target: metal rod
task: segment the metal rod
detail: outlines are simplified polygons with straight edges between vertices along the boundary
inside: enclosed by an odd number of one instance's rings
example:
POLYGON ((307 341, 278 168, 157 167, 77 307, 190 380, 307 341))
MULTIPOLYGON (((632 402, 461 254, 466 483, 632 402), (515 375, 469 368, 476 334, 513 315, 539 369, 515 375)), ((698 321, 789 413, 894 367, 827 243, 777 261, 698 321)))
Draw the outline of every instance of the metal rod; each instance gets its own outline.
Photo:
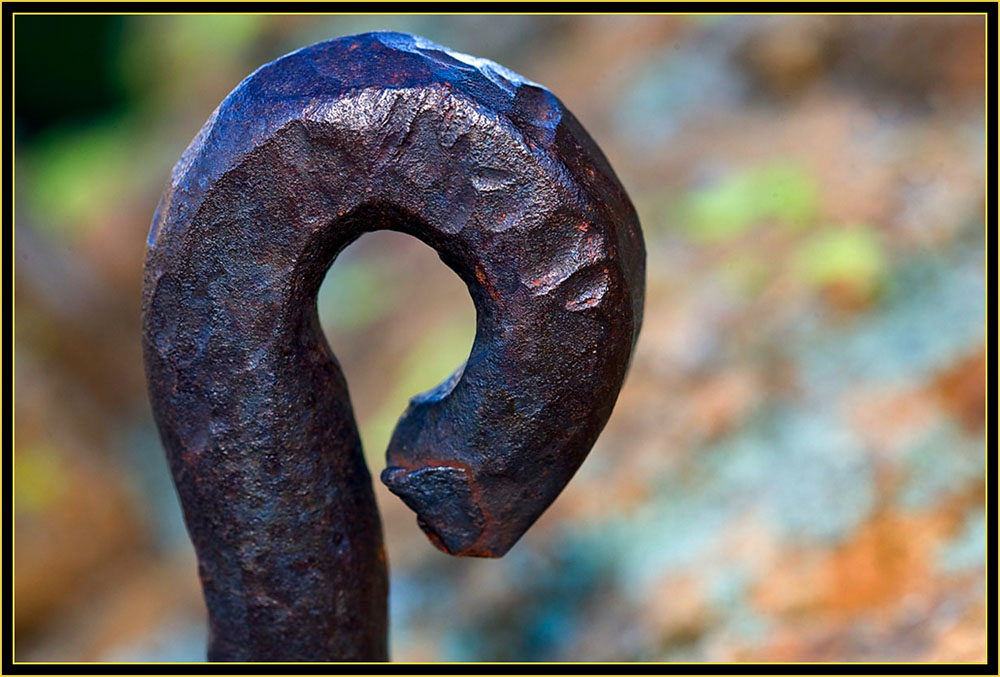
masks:
POLYGON ((408 233, 431 245, 467 285, 477 310, 477 332, 469 360, 438 388, 413 398, 392 436, 382 481, 417 513, 419 525, 438 548, 453 554, 499 558, 509 549, 557 496, 587 455, 612 411, 642 320, 645 254, 636 212, 610 166, 587 132, 551 93, 492 62, 462 55, 412 35, 370 32, 300 49, 257 70, 221 103, 175 167, 151 226, 143 290, 143 343, 151 402, 196 551, 210 622, 209 660, 274 661, 387 660, 386 622, 387 578, 381 526, 343 374, 321 331, 316 308, 317 289, 339 252, 364 233, 384 228, 408 233))

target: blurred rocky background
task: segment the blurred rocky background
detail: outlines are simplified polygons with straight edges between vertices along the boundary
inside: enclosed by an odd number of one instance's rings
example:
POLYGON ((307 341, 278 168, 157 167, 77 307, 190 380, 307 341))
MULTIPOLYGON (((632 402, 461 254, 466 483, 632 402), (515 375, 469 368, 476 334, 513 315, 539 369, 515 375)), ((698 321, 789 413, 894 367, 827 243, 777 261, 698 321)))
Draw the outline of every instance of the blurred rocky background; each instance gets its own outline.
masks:
MULTIPOLYGON (((391 654, 398 661, 552 660, 615 661, 984 661, 985 147, 983 17, 467 16, 204 16, 19 16, 16 20, 16 559, 16 656, 17 660, 203 661, 207 633, 195 562, 147 403, 139 341, 141 266, 152 212, 173 164, 219 101, 255 67, 311 42, 374 29, 411 31, 456 49, 493 59, 554 90, 601 144, 638 208, 649 252, 644 330, 616 410, 589 459, 553 506, 504 560, 461 560, 442 555, 425 540, 408 509, 376 483, 391 565, 391 654)), ((474 308, 463 286, 427 246, 402 234, 377 232, 352 245, 334 265, 318 298, 325 331, 347 374, 370 465, 377 474, 389 434, 408 397, 433 386, 466 357, 474 335, 474 308)))

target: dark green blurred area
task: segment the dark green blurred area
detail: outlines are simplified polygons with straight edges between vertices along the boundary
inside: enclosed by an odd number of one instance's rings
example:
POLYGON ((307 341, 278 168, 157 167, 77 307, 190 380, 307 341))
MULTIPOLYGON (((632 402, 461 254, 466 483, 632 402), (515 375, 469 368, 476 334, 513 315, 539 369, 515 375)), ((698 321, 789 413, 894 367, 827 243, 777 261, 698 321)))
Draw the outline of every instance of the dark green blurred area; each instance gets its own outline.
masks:
POLYGON ((122 30, 125 19, 119 16, 96 16, 88 17, 66 16, 26 16, 18 19, 15 79, 18 83, 18 120, 21 134, 30 139, 50 128, 65 124, 88 122, 110 113, 121 112, 128 103, 128 92, 117 68, 122 42, 122 30), (52 45, 62 45, 61 49, 52 49, 52 45))
MULTIPOLYGON (((983 17, 469 16, 18 16, 16 22, 15 618, 17 660, 203 660, 206 628, 194 560, 147 403, 139 340, 141 267, 152 212, 175 162, 217 104, 242 78, 267 61, 319 40, 375 29, 414 32, 455 49, 495 60, 556 92, 599 142, 637 206, 648 246, 648 281, 643 332, 615 413, 587 462, 563 494, 508 556, 496 561, 450 559, 425 541, 408 509, 377 485, 391 566, 391 649, 394 660, 975 661, 985 658, 985 119, 985 50, 983 17)), ((370 466, 377 475, 389 436, 409 397, 433 386, 466 358, 474 336, 474 309, 462 284, 423 243, 396 233, 375 233, 348 248, 329 272, 318 299, 325 332, 346 373, 370 466)))

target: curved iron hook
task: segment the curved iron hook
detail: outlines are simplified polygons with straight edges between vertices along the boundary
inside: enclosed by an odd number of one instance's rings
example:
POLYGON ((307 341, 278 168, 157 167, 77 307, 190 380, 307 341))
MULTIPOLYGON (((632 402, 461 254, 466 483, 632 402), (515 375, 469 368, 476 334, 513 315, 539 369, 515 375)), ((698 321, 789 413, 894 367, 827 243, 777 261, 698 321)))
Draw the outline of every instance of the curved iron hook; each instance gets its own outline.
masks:
POLYGON ((386 228, 409 233, 433 247, 468 286, 478 314, 475 341, 467 362, 440 386, 411 400, 391 439, 381 480, 417 513, 420 526, 436 546, 454 555, 502 556, 550 504, 582 463, 612 411, 639 330, 643 303, 645 252, 635 209, 600 150, 556 96, 500 66, 400 33, 372 33, 336 39, 298 50, 256 70, 222 102, 178 162, 152 222, 145 268, 143 299, 143 346, 152 405, 195 548, 210 619, 209 660, 385 660, 387 579, 381 527, 344 378, 319 326, 315 298, 325 273, 341 250, 365 232, 386 228))

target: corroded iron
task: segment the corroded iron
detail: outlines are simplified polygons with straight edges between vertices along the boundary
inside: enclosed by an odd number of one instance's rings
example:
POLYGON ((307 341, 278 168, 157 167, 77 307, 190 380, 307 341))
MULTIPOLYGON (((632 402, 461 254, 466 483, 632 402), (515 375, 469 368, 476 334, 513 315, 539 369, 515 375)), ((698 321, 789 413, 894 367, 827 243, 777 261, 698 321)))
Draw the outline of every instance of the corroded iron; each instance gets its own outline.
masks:
POLYGON ((344 377, 321 331, 316 309, 316 292, 337 254, 364 232, 391 228, 427 242, 467 285, 477 311, 477 331, 469 360, 439 387, 413 398, 391 439, 381 480, 417 514, 418 523, 437 547, 456 555, 500 557, 509 549, 556 497, 585 458, 613 409, 641 323, 645 254, 636 212, 608 162, 581 125, 549 91, 494 63, 453 52, 411 35, 373 32, 312 45, 259 68, 222 102, 178 162, 153 220, 145 269, 143 300, 143 344, 152 405, 196 550, 210 621, 210 660, 385 660, 387 579, 381 527, 344 377))

